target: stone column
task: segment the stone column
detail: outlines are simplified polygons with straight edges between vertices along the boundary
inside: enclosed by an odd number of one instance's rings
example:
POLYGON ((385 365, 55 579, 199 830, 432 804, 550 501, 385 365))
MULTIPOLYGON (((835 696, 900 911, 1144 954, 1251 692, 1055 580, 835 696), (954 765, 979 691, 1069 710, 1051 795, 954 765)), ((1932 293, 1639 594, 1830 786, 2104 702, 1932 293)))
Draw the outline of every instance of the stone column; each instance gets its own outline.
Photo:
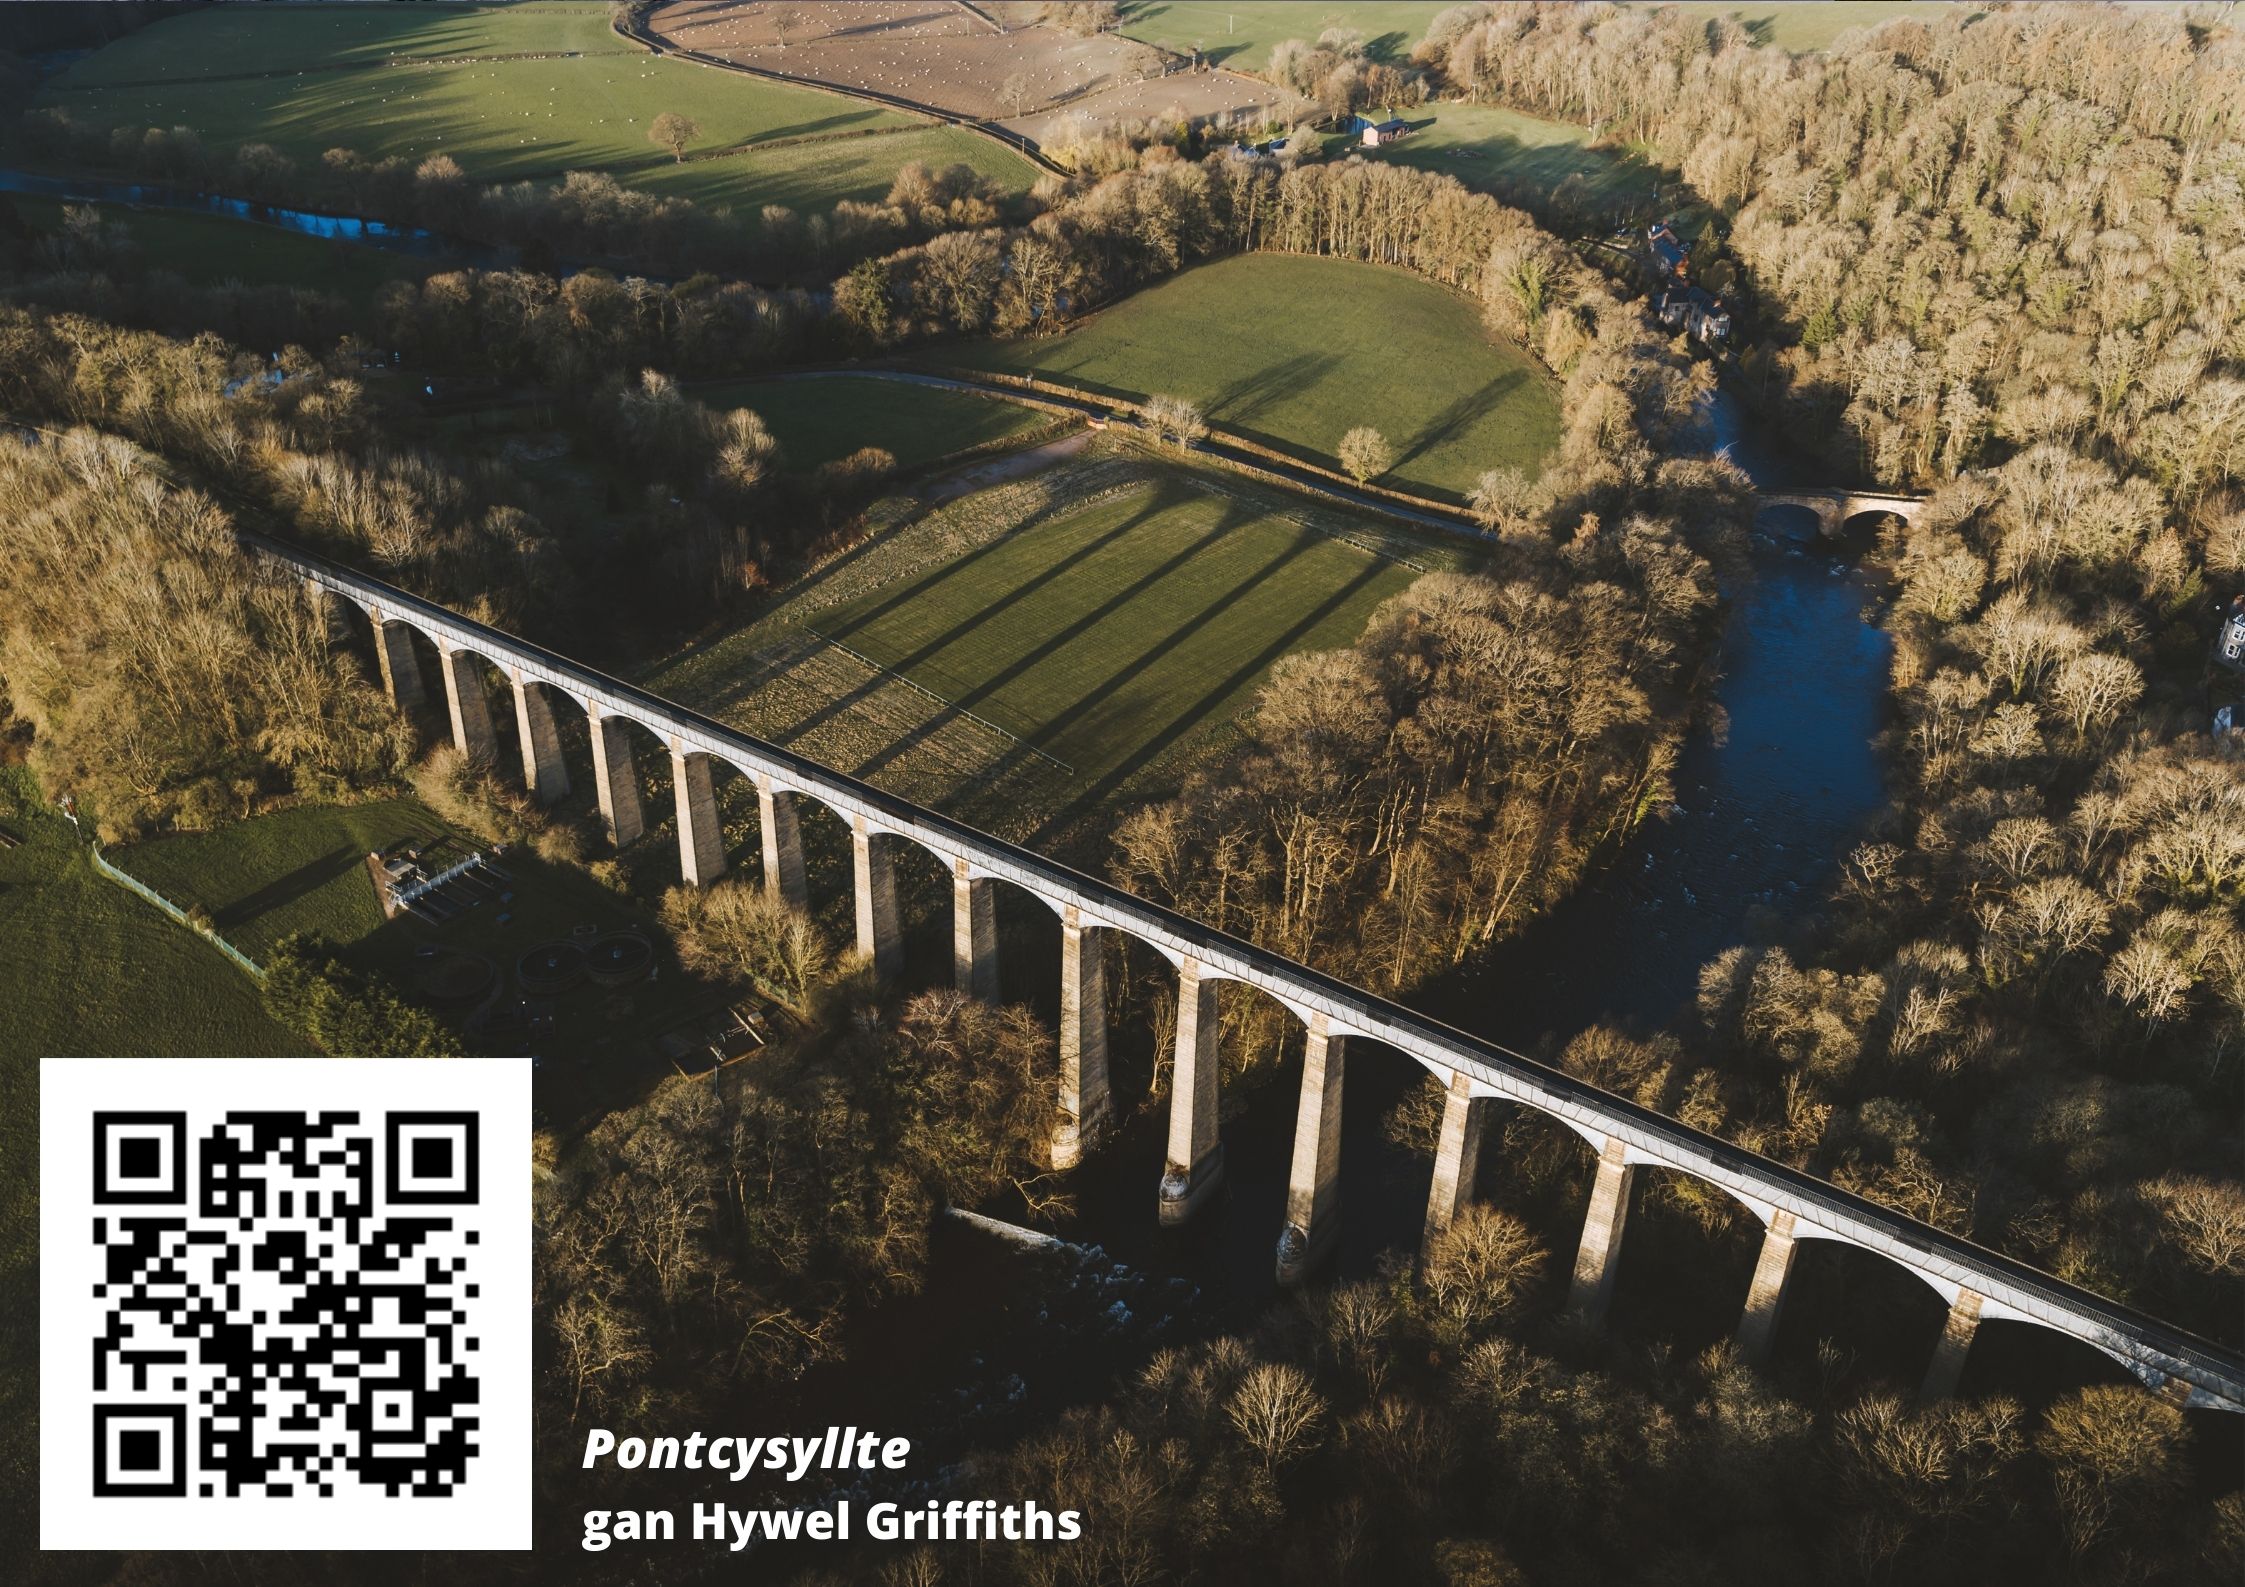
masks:
POLYGON ((857 950, 871 961, 876 980, 885 983, 894 981, 902 966, 902 946, 895 876, 889 835, 869 829, 862 817, 852 817, 857 950))
POLYGON ((567 796, 571 786, 560 745, 558 730, 545 686, 516 674, 513 683, 519 739, 523 758, 525 785, 540 804, 552 804, 567 796))
POLYGON ((1736 1339, 1742 1357, 1751 1364, 1766 1362, 1775 1340, 1786 1284, 1795 1253, 1794 1216, 1780 1209, 1772 1215, 1756 1265, 1736 1339))
POLYGON ((1984 1297, 1968 1289, 1962 1289, 1950 1307, 1920 1390, 1920 1402, 1931 1402, 1946 1398, 1954 1393, 1960 1381, 1980 1318, 1984 1297))
POLYGON ((984 1001, 997 1002, 999 994, 995 881, 970 876, 964 860, 954 863, 954 965, 957 990, 984 1001))
POLYGON ((808 889, 793 793, 763 779, 757 783, 764 880, 767 893, 797 910, 808 910, 808 889))
POLYGON ((323 640, 332 643, 338 636, 341 627, 331 593, 318 579, 307 576, 304 580, 312 614, 323 640))
POLYGON ((496 739, 483 680, 481 659, 472 652, 440 647, 440 667, 444 681, 453 741, 463 756, 480 766, 489 767, 497 760, 496 739))
POLYGON ((1220 1066, 1219 1023, 1216 980, 1203 977, 1198 961, 1186 958, 1181 967, 1168 1142, 1164 1176, 1159 1189, 1159 1221, 1166 1226, 1187 1222, 1222 1182, 1223 1161, 1218 1119, 1220 1066))
POLYGON ((373 617, 375 649, 384 686, 394 705, 402 710, 424 703, 426 693, 417 658, 411 644, 409 625, 401 621, 386 619, 376 612, 373 617))
POLYGON ((1062 917, 1059 1041, 1061 1118, 1049 1151, 1054 1170, 1072 1168, 1081 1160, 1084 1150, 1106 1130, 1110 1112, 1103 944, 1091 928, 1085 927, 1075 906, 1065 906, 1062 917))
POLYGON ((721 825, 715 797, 712 770, 707 753, 683 750, 674 745, 671 758, 682 875, 687 885, 705 885, 718 879, 727 867, 721 825))
POLYGON ((1624 1142, 1610 1138, 1601 1152, 1579 1248, 1566 1309, 1583 1317, 1592 1327, 1602 1326, 1618 1272, 1622 1238, 1627 1218, 1634 1167, 1624 1161, 1624 1142))
POLYGON ((588 717, 596 781, 596 793, 603 822, 613 847, 620 850, 643 834, 645 826, 640 784, 631 749, 629 724, 621 718, 600 713, 596 707, 588 717))
POLYGON ((1287 1223, 1279 1239, 1276 1260, 1276 1280, 1283 1285, 1299 1285, 1329 1252, 1338 1231, 1338 1170, 1346 1037, 1329 1034, 1325 1015, 1313 1015, 1308 1028, 1288 1191, 1287 1223))
POLYGON ((1438 1239, 1471 1203, 1477 1174, 1484 1111, 1475 1105, 1468 1075, 1454 1071, 1445 1101, 1422 1240, 1422 1262, 1438 1239))

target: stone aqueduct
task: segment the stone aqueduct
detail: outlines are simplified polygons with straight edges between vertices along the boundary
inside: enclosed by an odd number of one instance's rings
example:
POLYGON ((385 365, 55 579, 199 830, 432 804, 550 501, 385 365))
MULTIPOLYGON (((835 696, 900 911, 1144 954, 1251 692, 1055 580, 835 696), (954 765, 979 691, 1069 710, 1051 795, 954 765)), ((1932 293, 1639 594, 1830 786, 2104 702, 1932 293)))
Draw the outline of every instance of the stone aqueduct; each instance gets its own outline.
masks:
MULTIPOLYGON (((556 696, 572 701, 588 720, 598 806, 617 845, 642 836, 647 824, 628 736, 634 725, 663 743, 671 756, 682 874, 691 884, 709 883, 727 868, 711 774, 717 762, 736 768, 758 790, 764 886, 800 904, 806 896, 796 801, 813 799, 846 822, 852 837, 857 944, 883 977, 896 974, 902 952, 893 845, 919 844, 954 877, 955 971, 960 988, 988 996, 997 985, 995 887, 1018 887, 1059 916, 1061 935, 1059 1078, 1063 1119, 1054 1165, 1072 1166, 1110 1118, 1100 932, 1127 933, 1175 965, 1180 988, 1166 1163, 1157 1206, 1164 1223, 1187 1221, 1220 1184, 1216 987, 1227 979, 1261 990, 1306 1026, 1306 1051, 1278 1274, 1298 1283, 1336 1234, 1341 1103, 1348 1044, 1372 1042, 1415 1058, 1448 1087, 1424 1229, 1431 1240, 1464 1210, 1474 1183, 1485 1098, 1534 1107, 1583 1137, 1598 1161, 1567 1304, 1594 1323, 1602 1319, 1614 1285, 1633 1175, 1644 1166, 1696 1176, 1725 1190, 1766 1227, 1737 1334, 1748 1359, 1767 1357, 1797 1249, 1804 1240, 1838 1241, 1887 1257, 1932 1287, 1949 1309, 1923 1384, 1929 1397, 1954 1389, 1979 1323, 2000 1318, 2054 1330, 2112 1356, 2151 1388, 2186 1406, 2245 1412, 2245 1358, 2028 1267, 1205 926, 347 568, 274 541, 245 535, 251 548, 306 582, 316 602, 338 597, 370 619, 384 684, 401 708, 431 699, 411 637, 417 632, 437 657, 453 738, 465 753, 491 757, 497 746, 483 680, 486 661, 509 680, 528 787, 550 801, 570 788, 554 713, 556 696)), ((1916 504, 1820 495, 1799 503, 1838 517, 1916 504)))

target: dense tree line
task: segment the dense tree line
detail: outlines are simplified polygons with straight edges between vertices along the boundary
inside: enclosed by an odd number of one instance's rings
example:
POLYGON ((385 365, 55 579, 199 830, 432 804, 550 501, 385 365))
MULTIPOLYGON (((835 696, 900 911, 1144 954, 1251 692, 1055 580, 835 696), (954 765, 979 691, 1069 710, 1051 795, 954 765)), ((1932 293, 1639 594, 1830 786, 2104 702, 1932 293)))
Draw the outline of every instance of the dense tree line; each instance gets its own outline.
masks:
MULTIPOLYGON (((747 1390, 769 1394, 845 1348, 844 1323, 858 1307, 920 1286, 934 1214, 944 1203, 980 1203, 1015 1182, 1031 1182, 1057 1116, 1051 1084, 1040 1077, 1051 1038, 1023 1008, 1000 1009, 948 992, 923 994, 894 1009, 878 1003, 862 961, 812 948, 799 1019, 749 1062, 667 1082, 568 1143, 547 1142, 537 1204, 541 1398, 560 1446, 583 1424, 655 1418, 747 1390)), ((701 921, 690 922, 703 968, 747 983, 761 961, 728 955, 701 921)), ((725 883, 703 908, 724 910, 743 884, 725 883)), ((789 923, 775 921, 759 942, 790 936, 789 923)), ((791 934, 815 936, 815 929, 796 921, 791 934)))
POLYGON ((2209 735, 2211 606, 2245 578, 2245 373, 2237 351, 2245 314, 2245 43, 2170 13, 2066 7, 1888 24, 1821 57, 1756 50, 1730 21, 1611 8, 1463 6, 1439 17, 1418 57, 1454 91, 1599 124, 1668 162, 1731 218, 1729 245, 1762 307, 1763 341, 1740 360, 1741 388, 1833 476, 1933 491, 1926 513, 1882 548, 1896 573, 1892 806, 1852 856, 1825 928, 1799 949, 1736 950, 1706 971, 1695 1058, 1713 1067, 1653 1087, 1743 1139, 2113 1295, 2234 1338, 2236 1281, 2245 1276, 2245 1169, 2234 1130, 2245 1036, 2245 777, 2209 735))
POLYGON ((964 163, 936 171, 913 165, 880 203, 843 199, 826 212, 804 215, 782 205, 764 205, 752 215, 632 188, 605 172, 571 171, 551 180, 477 183, 451 156, 367 158, 346 147, 331 148, 309 167, 262 141, 214 150, 193 128, 89 125, 59 107, 42 107, 20 117, 21 137, 38 158, 79 168, 114 171, 235 198, 422 227, 450 238, 521 250, 528 264, 551 270, 558 259, 617 262, 664 270, 709 270, 752 278, 804 279, 941 228, 993 224, 1010 205, 1006 193, 964 163))
POLYGON ((1572 1340, 1521 1338, 1516 1313, 1547 1255, 1504 1214, 1476 1212, 1433 1253, 1422 1282, 1351 1282, 1274 1313, 1256 1331, 1159 1353, 1105 1404, 1065 1413, 1050 1427, 974 1463, 964 1491, 1023 1496, 1087 1514, 1084 1543, 922 1549, 882 1579, 940 1584, 1268 1581, 1506 1587, 1538 1581, 1975 1583, 1988 1581, 2191 1582, 2231 1579, 2245 1562, 2245 1505, 2234 1492, 2214 1506, 2188 1506, 2190 1430, 2179 1410, 2133 1387, 2093 1387, 2060 1398, 2036 1416, 2005 1398, 1914 1407, 1891 1392, 1788 1400, 1724 1344, 1685 1360, 1664 1355, 1585 1364, 1572 1340))
POLYGON ((229 514, 206 495, 165 483, 139 449, 122 439, 79 428, 53 437, 11 432, 0 441, 0 691, 32 729, 29 762, 50 797, 72 792, 108 838, 164 826, 207 827, 247 814, 275 797, 340 798, 395 777, 411 754, 409 730, 328 641, 301 588, 260 575, 238 546, 229 514))

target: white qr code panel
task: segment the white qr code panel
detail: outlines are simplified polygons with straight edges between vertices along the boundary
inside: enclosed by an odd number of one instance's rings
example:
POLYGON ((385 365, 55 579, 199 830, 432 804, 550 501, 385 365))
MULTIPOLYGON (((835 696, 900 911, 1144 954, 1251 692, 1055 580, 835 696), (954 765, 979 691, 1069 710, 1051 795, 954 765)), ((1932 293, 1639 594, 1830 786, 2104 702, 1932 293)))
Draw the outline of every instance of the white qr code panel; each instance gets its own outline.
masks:
POLYGON ((316 1059, 48 1059, 41 1064, 41 1546, 50 1549, 523 1549, 531 1546, 530 1065, 526 1060, 316 1059))

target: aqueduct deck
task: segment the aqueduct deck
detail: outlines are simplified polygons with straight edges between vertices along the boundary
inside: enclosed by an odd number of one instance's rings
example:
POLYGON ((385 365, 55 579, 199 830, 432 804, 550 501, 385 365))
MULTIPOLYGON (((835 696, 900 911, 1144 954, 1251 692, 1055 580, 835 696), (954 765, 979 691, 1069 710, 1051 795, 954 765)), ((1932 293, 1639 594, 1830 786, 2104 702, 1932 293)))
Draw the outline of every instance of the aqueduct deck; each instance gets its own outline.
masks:
POLYGON ((1979 1321, 1998 1318, 2050 1328, 2112 1356, 2150 1387, 2188 1406, 2245 1412, 2245 1357, 2063 1281, 1206 926, 348 568, 270 539, 245 534, 249 549, 369 616, 385 684, 401 707, 425 698, 409 630, 420 633, 439 658, 453 736, 466 754, 496 753, 480 663, 490 662, 512 685, 527 784, 543 799, 568 790, 551 695, 569 698, 588 716, 600 811, 619 845, 646 828, 627 734, 634 723, 671 754, 683 874, 697 884, 721 875, 727 863, 712 786, 712 762, 734 766, 758 788, 765 886, 800 903, 805 887, 794 800, 809 797, 841 817, 852 831, 858 945, 881 973, 893 975, 902 947, 891 845, 909 841, 934 855, 955 878, 955 960, 960 987, 987 995, 996 982, 995 883, 1018 886, 1062 919, 1060 1078, 1064 1124, 1055 1164, 1069 1164, 1107 1122, 1106 1039, 1098 931, 1119 931, 1153 948, 1179 969, 1180 995, 1167 1162, 1158 1204, 1164 1221, 1186 1220, 1220 1181, 1215 986, 1228 979, 1262 990, 1305 1022, 1308 1042, 1279 1275, 1298 1280, 1330 1241, 1337 1221, 1339 1127, 1346 1043, 1372 1041, 1413 1057, 1449 1087, 1426 1224, 1430 1238, 1448 1226, 1471 1195, 1484 1098, 1506 1099, 1550 1115, 1586 1139, 1599 1161, 1568 1304, 1595 1321, 1603 1315, 1616 1273, 1632 1174, 1643 1165, 1692 1175, 1720 1187, 1763 1221, 1766 1233, 1738 1332, 1749 1358, 1767 1354, 1798 1243, 1819 1238, 1875 1252, 1918 1276, 1950 1306, 1926 1379, 1929 1396, 1953 1390, 1979 1321))

